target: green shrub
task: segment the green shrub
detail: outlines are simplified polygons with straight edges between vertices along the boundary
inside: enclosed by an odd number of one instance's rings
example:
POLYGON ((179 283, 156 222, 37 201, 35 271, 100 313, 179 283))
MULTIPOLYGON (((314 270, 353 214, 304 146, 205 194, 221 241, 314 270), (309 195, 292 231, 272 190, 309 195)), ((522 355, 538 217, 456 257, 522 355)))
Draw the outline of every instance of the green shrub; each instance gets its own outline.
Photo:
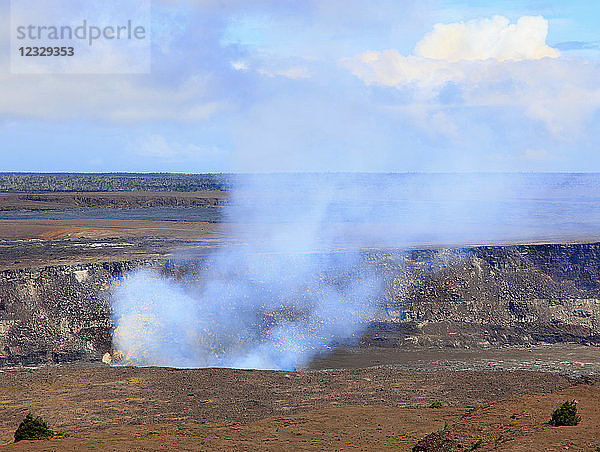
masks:
POLYGON ((72 436, 71 434, 65 431, 61 430, 54 432, 54 434, 53 438, 56 439, 71 438, 72 436))
POLYGON ((23 440, 39 440, 50 439, 54 436, 54 432, 50 429, 48 427, 45 421, 40 417, 34 418, 32 414, 28 414, 18 427, 14 434, 15 442, 23 440))
POLYGON ((572 402, 566 401, 561 405, 555 409, 553 413, 550 421, 550 425, 557 426, 573 426, 578 424, 581 420, 581 416, 577 415, 576 401, 574 399, 572 402))
POLYGON ((443 404, 441 402, 437 401, 430 404, 429 408, 443 408, 443 404))

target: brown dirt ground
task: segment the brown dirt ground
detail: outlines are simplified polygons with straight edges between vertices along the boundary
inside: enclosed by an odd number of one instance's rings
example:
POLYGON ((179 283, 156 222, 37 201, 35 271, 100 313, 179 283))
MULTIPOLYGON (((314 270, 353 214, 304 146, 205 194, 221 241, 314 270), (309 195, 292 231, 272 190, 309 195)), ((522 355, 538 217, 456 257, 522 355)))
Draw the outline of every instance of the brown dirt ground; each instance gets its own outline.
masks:
POLYGON ((52 239, 74 239, 79 238, 92 239, 144 237, 182 240, 203 239, 215 236, 224 228, 219 224, 203 222, 131 220, 78 219, 74 220, 63 220, 27 219, 25 220, 0 220, 0 236, 3 240, 52 239))
POLYGON ((478 444, 477 450, 520 451, 560 451, 564 450, 587 451, 600 451, 600 385, 579 385, 551 394, 529 394, 517 397, 513 397, 470 411, 447 429, 448 433, 447 437, 453 442, 452 450, 469 450, 478 444), (581 423, 576 426, 553 427, 548 424, 552 411, 565 400, 576 400, 578 411, 582 418, 581 423))
POLYGON ((204 222, 125 220, 43 220, 0 220, 0 270, 43 267, 55 265, 65 265, 143 259, 161 259, 183 248, 191 252, 204 253, 227 240, 227 226, 204 222))
POLYGON ((483 437, 481 450, 488 450, 498 443, 502 450, 552 450, 545 447, 572 445, 570 450, 590 450, 600 429, 600 386, 579 385, 559 374, 532 372, 484 372, 466 371, 410 372, 386 367, 327 371, 280 372, 224 369, 189 369, 61 366, 32 369, 6 370, 0 373, 0 432, 1 450, 361 450, 410 450, 419 439, 448 425, 450 437, 465 451, 483 437), (11 444, 12 436, 20 420, 30 411, 41 416, 55 429, 71 432, 75 438, 11 444), (583 421, 578 427, 556 428, 544 425, 554 407, 562 400, 578 399, 583 421), (432 401, 441 401, 448 407, 441 409, 427 408, 432 401))

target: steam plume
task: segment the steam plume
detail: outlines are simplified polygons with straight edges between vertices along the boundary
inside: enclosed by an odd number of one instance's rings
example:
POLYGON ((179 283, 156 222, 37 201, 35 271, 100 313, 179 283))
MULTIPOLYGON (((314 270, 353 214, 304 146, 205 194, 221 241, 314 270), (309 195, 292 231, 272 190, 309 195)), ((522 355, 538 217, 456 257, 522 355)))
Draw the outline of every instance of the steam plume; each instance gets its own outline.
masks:
POLYGON ((270 369, 294 369, 335 344, 355 340, 375 312, 377 298, 382 286, 380 279, 363 261, 358 250, 339 252, 334 247, 334 240, 345 243, 339 229, 327 227, 332 206, 345 191, 335 184, 300 183, 284 176, 250 178, 239 184, 224 214, 232 229, 230 244, 221 248, 207 259, 196 284, 187 285, 149 270, 141 270, 129 275, 115 286, 114 318, 115 322, 114 341, 116 348, 125 354, 125 362, 138 365, 167 365, 185 367, 228 367, 270 369))
POLYGON ((418 245, 462 246, 467 244, 584 238, 598 227, 599 215, 589 209, 573 207, 572 199, 583 200, 597 195, 582 180, 596 176, 527 174, 311 175, 290 175, 246 176, 239 179, 224 215, 229 235, 227 243, 203 261, 197 278, 172 278, 147 270, 135 272, 116 285, 114 298, 115 346, 127 356, 126 362, 139 365, 220 366, 282 369, 292 369, 307 363, 315 356, 342 342, 356 340, 366 325, 379 310, 387 275, 362 251, 369 248, 395 249, 418 245), (569 223, 564 222, 564 212, 569 212, 569 223))

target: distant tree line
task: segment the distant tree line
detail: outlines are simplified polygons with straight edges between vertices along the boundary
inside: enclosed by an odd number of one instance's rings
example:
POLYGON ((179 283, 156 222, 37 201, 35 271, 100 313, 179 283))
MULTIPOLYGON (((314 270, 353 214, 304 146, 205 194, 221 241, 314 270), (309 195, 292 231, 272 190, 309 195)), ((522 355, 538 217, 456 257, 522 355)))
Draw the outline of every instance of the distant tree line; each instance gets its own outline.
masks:
POLYGON ((171 191, 182 192, 206 190, 230 190, 232 183, 233 175, 221 174, 131 174, 127 173, 105 174, 81 174, 59 173, 48 174, 32 173, 0 173, 0 192, 26 192, 45 191, 68 192, 129 191, 171 191))
POLYGON ((415 177, 426 177, 411 174, 351 173, 275 173, 253 174, 213 173, 193 174, 153 173, 0 173, 0 192, 76 192, 163 191, 186 192, 208 190, 230 191, 234 186, 241 183, 260 188, 277 192, 284 189, 292 191, 308 187, 335 186, 339 189, 359 186, 378 187, 384 188, 403 181, 409 181, 415 177))

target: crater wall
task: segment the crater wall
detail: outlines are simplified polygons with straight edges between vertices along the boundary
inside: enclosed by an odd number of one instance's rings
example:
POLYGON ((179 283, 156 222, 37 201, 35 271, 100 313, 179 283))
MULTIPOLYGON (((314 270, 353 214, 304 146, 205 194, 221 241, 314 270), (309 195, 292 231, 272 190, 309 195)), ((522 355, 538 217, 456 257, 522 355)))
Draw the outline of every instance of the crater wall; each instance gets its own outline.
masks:
MULTIPOLYGON (((380 308, 362 342, 362 346, 403 347, 485 347, 564 342, 600 345, 600 244, 551 244, 377 252, 363 252, 364 265, 376 267, 385 277, 386 286, 380 301, 380 308)), ((177 279, 200 279, 202 263, 174 262, 163 259, 142 259, 130 261, 80 264, 0 271, 0 365, 5 366, 42 364, 101 359, 103 354, 111 350, 111 282, 142 266, 152 267, 177 279)))

